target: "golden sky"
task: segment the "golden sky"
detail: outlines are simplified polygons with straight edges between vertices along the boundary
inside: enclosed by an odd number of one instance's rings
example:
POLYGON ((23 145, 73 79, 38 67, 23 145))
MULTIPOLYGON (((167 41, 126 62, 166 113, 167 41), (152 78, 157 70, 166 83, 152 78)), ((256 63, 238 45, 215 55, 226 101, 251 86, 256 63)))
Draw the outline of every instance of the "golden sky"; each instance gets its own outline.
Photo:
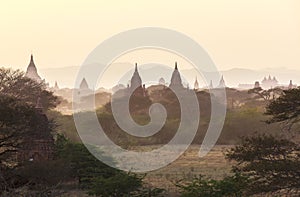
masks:
POLYGON ((195 40, 207 51, 220 69, 229 69, 235 67, 257 69, 269 67, 284 67, 292 69, 300 69, 300 1, 296 0, 209 0, 205 1, 193 0, 178 1, 174 0, 153 0, 149 1, 137 0, 118 1, 114 0, 98 1, 68 0, 62 1, 58 0, 46 1, 34 0, 18 1, 14 0, 6 1, 2 0, 0 4, 0 66, 10 66, 23 69, 28 65, 30 53, 34 53, 36 64, 41 68, 76 66, 80 65, 91 51, 104 40, 110 36, 129 29, 147 26, 152 26, 169 28, 183 33, 195 40))

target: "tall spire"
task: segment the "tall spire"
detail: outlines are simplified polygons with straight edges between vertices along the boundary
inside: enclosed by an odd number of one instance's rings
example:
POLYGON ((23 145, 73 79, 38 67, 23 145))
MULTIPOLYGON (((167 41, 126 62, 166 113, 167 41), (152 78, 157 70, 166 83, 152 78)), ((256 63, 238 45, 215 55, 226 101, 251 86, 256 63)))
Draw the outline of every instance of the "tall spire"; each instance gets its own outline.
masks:
POLYGON ((194 85, 194 89, 196 90, 199 89, 199 84, 197 79, 197 75, 196 77, 194 85))
POLYGON ((31 53, 30 62, 27 68, 27 70, 25 76, 34 80, 39 83, 43 81, 42 80, 40 76, 38 75, 36 66, 35 65, 33 58, 33 56, 31 53))
POLYGON ((85 78, 83 78, 81 82, 79 87, 81 90, 85 89, 89 89, 88 83, 87 82, 85 78))
POLYGON ((223 74, 222 76, 218 87, 221 88, 225 88, 226 87, 225 82, 223 74))
POLYGON ((213 89, 213 81, 211 79, 210 82, 209 89, 213 89))
POLYGON ((294 86, 292 81, 291 79, 288 87, 288 89, 293 89, 294 86))
POLYGON ((130 82, 131 85, 130 86, 132 90, 134 90, 138 87, 141 87, 142 85, 142 81, 137 68, 137 63, 135 63, 135 70, 131 79, 130 82))
POLYGON ((59 87, 57 81, 55 81, 55 84, 54 89, 59 89, 59 87))
POLYGON ((179 71, 178 72, 177 62, 175 62, 175 68, 172 75, 171 80, 170 87, 183 88, 181 77, 179 71))

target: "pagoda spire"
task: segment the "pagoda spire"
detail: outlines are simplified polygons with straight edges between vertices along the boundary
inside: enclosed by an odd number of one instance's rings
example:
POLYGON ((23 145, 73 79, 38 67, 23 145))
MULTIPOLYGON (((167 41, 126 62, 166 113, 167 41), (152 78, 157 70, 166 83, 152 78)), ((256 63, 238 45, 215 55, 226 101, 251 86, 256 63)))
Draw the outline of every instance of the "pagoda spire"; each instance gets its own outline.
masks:
POLYGON ((33 58, 33 54, 31 54, 30 61, 30 62, 27 68, 25 76, 34 80, 39 83, 43 82, 42 81, 41 77, 38 74, 37 69, 34 62, 33 58))
POLYGON ((175 70, 178 70, 177 63, 176 61, 175 64, 175 70))

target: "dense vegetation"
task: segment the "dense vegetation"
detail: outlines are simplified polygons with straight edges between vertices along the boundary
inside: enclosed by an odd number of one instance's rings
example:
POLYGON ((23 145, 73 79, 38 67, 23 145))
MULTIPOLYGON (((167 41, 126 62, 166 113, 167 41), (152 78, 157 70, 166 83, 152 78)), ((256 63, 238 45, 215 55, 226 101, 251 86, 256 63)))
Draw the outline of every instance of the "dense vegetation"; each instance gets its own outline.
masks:
MULTIPOLYGON (((141 174, 128 173, 109 167, 95 158, 80 141, 71 115, 65 115, 53 110, 61 100, 47 90, 44 84, 39 84, 25 77, 23 72, 0 68, 0 196, 59 196, 69 190, 75 190, 82 191, 88 195, 101 196, 167 196, 165 189, 149 187, 144 181, 145 175, 141 174), (55 140, 54 158, 47 161, 27 161, 19 162, 14 160, 15 156, 23 147, 26 141, 38 128, 46 128, 50 130, 55 140), (35 109, 38 97, 50 121, 46 126, 35 109)), ((238 196, 263 195, 299 195, 300 189, 300 167, 299 124, 300 88, 288 90, 273 89, 269 90, 255 89, 248 91, 239 91, 232 89, 226 89, 228 102, 227 115, 222 133, 218 141, 219 144, 234 144, 235 146, 226 152, 226 158, 232 162, 232 173, 215 180, 198 174, 192 181, 181 180, 175 184, 179 190, 181 196, 238 196)), ((178 100, 171 90, 151 87, 147 95, 135 95, 130 102, 130 112, 135 121, 143 125, 149 122, 148 110, 152 103, 158 102, 164 105, 168 114, 168 118, 162 130, 153 136, 144 139, 128 135, 119 128, 113 117, 109 103, 100 108, 96 112, 100 122, 109 137, 116 143, 125 148, 138 145, 161 145, 167 143, 175 134, 179 125, 181 113, 178 100)), ((201 144, 209 123, 211 97, 207 91, 200 91, 196 93, 198 98, 201 118, 197 134, 193 143, 201 144)), ((88 128, 89 120, 83 120, 82 124, 88 128)), ((101 153, 101 149, 92 147, 101 153)), ((109 155, 104 156, 111 160, 109 155)))
MULTIPOLYGON (((67 187, 72 187, 69 189, 79 189, 85 191, 90 195, 105 196, 148 196, 153 194, 158 195, 162 194, 164 190, 155 188, 149 189, 143 185, 143 177, 145 176, 119 171, 104 164, 91 155, 85 146, 80 143, 75 143, 65 139, 63 135, 57 134, 55 126, 52 121, 46 122, 40 111, 42 106, 45 111, 56 106, 59 99, 46 89, 44 84, 39 84, 25 77, 23 73, 19 71, 1 69, 0 72, 0 169, 0 196, 58 196, 65 192, 67 187), (55 143, 54 156, 51 160, 21 160, 15 159, 17 154, 24 148, 23 145, 33 135, 38 131, 45 128, 53 134, 56 139, 55 143), (40 106, 36 107, 38 101, 40 106)), ((57 113, 47 112, 54 116, 64 117, 57 113)), ((63 121, 58 123, 64 123, 63 121)))
POLYGON ((283 195, 290 196, 300 196, 300 155, 299 134, 299 130, 291 130, 291 127, 298 122, 300 114, 298 110, 300 97, 300 88, 295 89, 285 90, 278 96, 268 101, 265 114, 272 116, 265 122, 270 123, 279 122, 290 125, 288 130, 284 129, 280 132, 296 132, 295 135, 288 135, 281 133, 281 135, 267 134, 259 134, 243 137, 241 143, 230 149, 226 154, 226 158, 236 162, 232 167, 233 176, 226 177, 221 180, 217 180, 196 178, 190 183, 178 185, 182 192, 182 196, 241 196, 260 195, 279 196, 283 195), (225 184, 225 187, 221 187, 225 184))

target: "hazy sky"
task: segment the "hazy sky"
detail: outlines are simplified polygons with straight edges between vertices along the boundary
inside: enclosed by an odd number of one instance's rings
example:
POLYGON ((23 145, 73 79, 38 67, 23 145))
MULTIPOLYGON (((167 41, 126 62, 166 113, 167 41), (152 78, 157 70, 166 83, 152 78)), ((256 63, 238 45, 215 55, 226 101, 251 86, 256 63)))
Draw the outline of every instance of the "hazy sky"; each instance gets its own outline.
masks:
POLYGON ((33 52, 37 66, 43 68, 74 66, 80 65, 88 54, 103 40, 122 31, 145 26, 153 26, 169 28, 184 33, 192 38, 205 48, 220 69, 227 69, 235 67, 257 69, 269 67, 284 67, 292 69, 300 69, 300 0, 250 0, 246 1, 236 0, 179 1, 173 0, 155 0, 147 1, 137 0, 117 1, 111 0, 99 1, 67 0, 63 1, 59 0, 45 1, 31 0, 21 1, 10 0, 0 2, 0 65, 25 69, 28 64, 30 53, 33 52))

